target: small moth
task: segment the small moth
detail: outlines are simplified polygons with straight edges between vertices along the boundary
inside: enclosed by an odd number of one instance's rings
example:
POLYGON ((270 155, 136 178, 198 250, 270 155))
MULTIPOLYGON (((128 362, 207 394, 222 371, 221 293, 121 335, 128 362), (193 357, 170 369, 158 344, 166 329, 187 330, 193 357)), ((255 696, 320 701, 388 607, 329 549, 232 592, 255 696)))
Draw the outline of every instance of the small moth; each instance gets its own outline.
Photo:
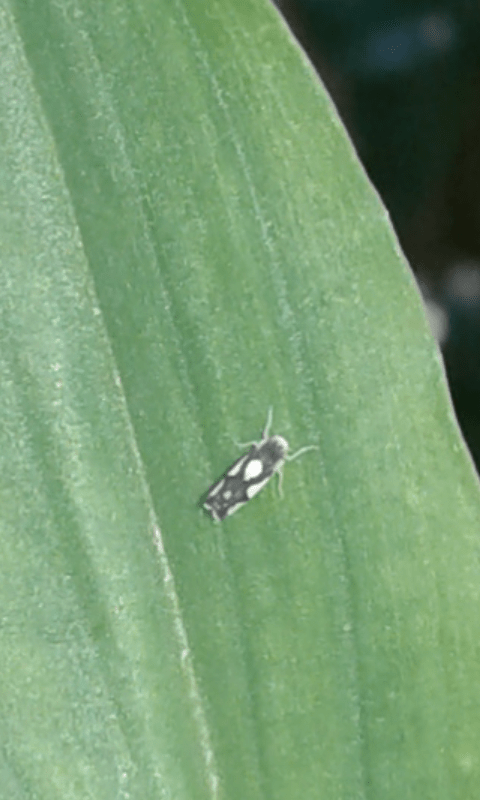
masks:
POLYGON ((275 473, 279 473, 279 490, 281 495, 282 470, 283 464, 287 461, 292 461, 302 454, 313 449, 318 449, 316 445, 305 446, 292 455, 288 456, 289 444, 282 436, 276 435, 270 436, 269 432, 272 421, 272 408, 268 412, 267 420, 260 442, 251 442, 240 446, 250 446, 250 450, 244 454, 228 468, 222 477, 209 488, 202 506, 211 516, 214 521, 218 522, 231 515, 260 492, 275 473))

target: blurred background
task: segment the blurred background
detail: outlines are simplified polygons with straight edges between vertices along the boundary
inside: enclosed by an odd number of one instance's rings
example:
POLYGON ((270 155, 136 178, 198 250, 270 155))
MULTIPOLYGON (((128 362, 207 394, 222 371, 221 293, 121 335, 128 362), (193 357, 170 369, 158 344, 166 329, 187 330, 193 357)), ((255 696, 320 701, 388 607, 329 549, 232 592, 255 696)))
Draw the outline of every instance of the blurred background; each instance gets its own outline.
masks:
POLYGON ((350 0, 275 0, 277 6, 310 58, 329 91, 348 130, 362 162, 387 207, 398 238, 414 272, 425 301, 432 328, 442 350, 456 414, 475 463, 480 473, 480 0, 350 0))

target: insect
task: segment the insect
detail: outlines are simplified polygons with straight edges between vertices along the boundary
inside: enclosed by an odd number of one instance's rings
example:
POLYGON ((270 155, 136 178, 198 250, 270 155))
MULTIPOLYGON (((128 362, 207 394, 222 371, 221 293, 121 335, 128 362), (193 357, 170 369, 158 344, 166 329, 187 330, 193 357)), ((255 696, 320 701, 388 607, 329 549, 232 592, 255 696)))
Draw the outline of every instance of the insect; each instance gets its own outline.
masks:
POLYGON ((206 495, 203 505, 204 509, 210 514, 214 521, 218 522, 231 515, 260 492, 265 485, 275 473, 279 473, 279 491, 281 496, 282 472, 283 464, 287 461, 292 461, 302 454, 310 450, 318 449, 316 445, 309 445, 301 448, 294 454, 288 456, 289 444, 282 436, 277 435, 269 436, 272 419, 272 408, 269 408, 266 424, 260 442, 251 442, 240 446, 246 446, 250 445, 250 449, 229 467, 221 478, 211 486, 206 495))

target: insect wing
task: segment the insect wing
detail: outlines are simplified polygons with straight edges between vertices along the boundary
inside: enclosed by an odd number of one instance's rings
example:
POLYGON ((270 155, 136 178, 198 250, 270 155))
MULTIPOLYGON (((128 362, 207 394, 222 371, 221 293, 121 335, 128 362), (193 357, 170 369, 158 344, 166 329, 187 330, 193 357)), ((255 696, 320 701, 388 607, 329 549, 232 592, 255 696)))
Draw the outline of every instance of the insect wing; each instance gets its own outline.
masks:
POLYGON ((257 494, 270 479, 283 463, 288 445, 281 437, 271 437, 258 445, 254 444, 248 452, 239 458, 209 490, 203 506, 217 522, 232 514, 257 494))
POLYGON ((205 501, 203 506, 217 522, 232 514, 245 503, 248 501, 247 486, 243 478, 244 470, 252 452, 258 448, 254 445, 249 452, 240 457, 208 491, 205 501))

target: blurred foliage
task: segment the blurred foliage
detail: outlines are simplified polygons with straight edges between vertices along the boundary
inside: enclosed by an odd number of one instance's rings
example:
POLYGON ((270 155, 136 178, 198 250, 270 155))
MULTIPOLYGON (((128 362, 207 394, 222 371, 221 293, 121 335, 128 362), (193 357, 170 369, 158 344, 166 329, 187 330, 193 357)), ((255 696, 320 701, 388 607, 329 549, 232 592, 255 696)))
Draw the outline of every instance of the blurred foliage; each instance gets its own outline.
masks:
POLYGON ((293 0, 279 3, 331 91, 366 168, 387 207, 406 254, 427 298, 438 305, 447 322, 441 343, 456 411, 478 469, 480 465, 480 293, 477 288, 480 278, 480 112, 480 10, 477 3, 456 0, 384 3, 379 0, 364 0, 359 3, 323 0, 293 0), (477 273, 472 281, 464 276, 477 273))

